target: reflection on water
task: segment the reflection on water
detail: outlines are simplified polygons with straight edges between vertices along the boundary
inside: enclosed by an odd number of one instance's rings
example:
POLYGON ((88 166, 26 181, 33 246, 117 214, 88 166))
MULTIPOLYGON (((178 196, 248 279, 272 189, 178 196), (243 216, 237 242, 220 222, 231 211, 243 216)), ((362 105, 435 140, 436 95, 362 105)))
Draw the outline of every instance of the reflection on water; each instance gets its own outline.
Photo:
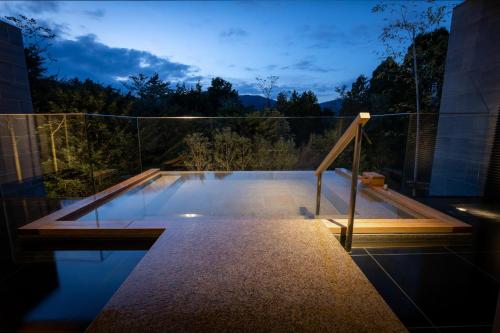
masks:
POLYGON ((6 270, 9 274, 2 274, 0 282, 0 331, 11 331, 23 329, 51 331, 60 330, 83 331, 98 313, 139 261, 145 254, 146 250, 132 250, 104 251, 96 250, 74 251, 62 250, 64 251, 38 251, 29 256, 24 254, 17 265, 3 263, 2 268, 6 270))
MULTIPOLYGON (((167 173, 124 193, 78 218, 82 221, 112 221, 145 220, 192 216, 211 217, 259 217, 308 218, 314 217, 316 193, 316 177, 312 171, 295 172, 237 172, 167 173)), ((350 179, 332 172, 326 172, 323 177, 321 214, 325 216, 339 217, 347 215, 350 186, 350 179)), ((412 218, 412 213, 391 205, 375 196, 360 186, 357 202, 356 213, 358 217, 373 218, 412 218)))
POLYGON ((36 245, 37 249, 27 248, 27 243, 20 244, 16 238, 17 228, 64 206, 69 201, 40 198, 10 198, 0 200, 0 332, 82 332, 102 308, 144 255, 150 244, 120 244, 109 242, 98 244, 68 242, 58 244, 58 250, 47 250, 45 246, 57 246, 46 244, 41 249, 36 245), (71 246, 71 250, 59 250, 60 246, 67 248, 71 246), (78 246, 87 250, 74 250, 78 246), (98 250, 114 248, 123 250, 98 250))

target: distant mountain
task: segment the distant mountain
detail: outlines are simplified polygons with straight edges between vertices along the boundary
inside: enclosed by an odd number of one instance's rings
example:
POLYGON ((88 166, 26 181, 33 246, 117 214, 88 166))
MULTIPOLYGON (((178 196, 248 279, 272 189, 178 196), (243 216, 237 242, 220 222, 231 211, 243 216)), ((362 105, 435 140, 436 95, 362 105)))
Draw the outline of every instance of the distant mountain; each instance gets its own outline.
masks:
MULTIPOLYGON (((239 98, 244 107, 252 107, 257 110, 261 110, 267 107, 267 98, 257 95, 240 95, 239 98)), ((339 98, 336 99, 320 103, 319 104, 322 109, 329 108, 333 113, 338 114, 340 110, 343 101, 339 98)), ((276 105, 276 101, 271 99, 270 102, 270 106, 273 107, 276 105)))
MULTIPOLYGON (((258 110, 263 109, 267 107, 267 99, 264 97, 257 95, 240 95, 239 97, 242 104, 246 107, 253 107, 258 110)), ((272 107, 276 105, 276 101, 271 99, 270 102, 270 106, 272 107)))
POLYGON ((341 108, 342 104, 342 99, 338 98, 333 100, 320 103, 321 108, 323 109, 327 108, 331 110, 335 113, 338 114, 341 108))

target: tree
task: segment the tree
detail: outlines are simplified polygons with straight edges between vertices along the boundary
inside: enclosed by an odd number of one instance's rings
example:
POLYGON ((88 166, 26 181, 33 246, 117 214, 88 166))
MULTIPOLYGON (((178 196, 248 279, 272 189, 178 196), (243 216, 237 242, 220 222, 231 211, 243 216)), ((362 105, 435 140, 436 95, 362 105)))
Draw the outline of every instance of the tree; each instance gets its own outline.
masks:
POLYGON ((186 136, 184 140, 187 147, 187 151, 184 158, 184 165, 190 169, 193 169, 197 171, 210 170, 212 163, 212 153, 211 145, 208 138, 201 133, 196 132, 186 136))
POLYGON ((12 116, 6 116, 1 118, 3 120, 0 124, 6 127, 9 133, 11 143, 11 147, 14 160, 17 181, 22 183, 23 178, 23 174, 21 166, 20 158, 19 154, 17 137, 15 131, 15 118, 12 116))
POLYGON ((252 169, 257 170, 288 170, 293 169, 297 162, 298 156, 293 139, 287 139, 279 138, 276 142, 272 142, 260 136, 256 136, 253 140, 253 148, 251 164, 252 169))
POLYGON ((148 76, 144 74, 140 73, 138 74, 129 76, 129 82, 124 82, 123 85, 134 95, 140 98, 144 98, 146 96, 147 88, 148 76))
POLYGON ((336 89, 342 99, 342 104, 341 115, 348 116, 354 116, 361 112, 366 111, 368 106, 368 92, 369 86, 368 79, 364 75, 360 75, 352 84, 350 91, 346 90, 345 86, 340 87, 336 89))
POLYGON ((270 101, 271 103, 272 92, 273 90, 276 86, 277 81, 279 80, 279 76, 268 76, 267 78, 263 78, 259 77, 256 78, 257 82, 257 85, 263 94, 266 99, 267 108, 271 107, 270 101))
POLYGON ((314 92, 310 91, 303 91, 301 94, 294 89, 289 95, 283 92, 278 93, 276 108, 282 114, 287 117, 301 118, 304 117, 304 119, 289 119, 289 125, 297 146, 304 144, 309 140, 309 136, 313 133, 318 133, 324 130, 324 124, 318 119, 309 119, 305 117, 313 117, 327 115, 322 109, 314 92))
POLYGON ((59 167, 58 162, 56 146, 56 135, 57 133, 62 127, 66 122, 66 116, 65 118, 64 116, 62 120, 55 119, 51 119, 50 115, 46 124, 48 128, 48 132, 50 140, 53 170, 56 174, 59 170, 59 167))
POLYGON ((166 104, 168 95, 171 93, 170 82, 164 81, 160 78, 158 73, 154 73, 153 75, 149 76, 143 74, 131 75, 128 82, 124 84, 133 95, 137 97, 134 114, 142 116, 155 116, 160 115, 167 110, 166 104))
MULTIPOLYGON (((445 64, 448 46, 449 32, 444 28, 440 28, 430 32, 418 35, 415 39, 418 68, 418 76, 420 96, 420 103, 421 111, 426 112, 438 112, 441 94, 444 78, 445 64)), ((402 65, 406 71, 411 72, 413 61, 413 53, 409 47, 404 59, 402 65)))
POLYGON ((238 92, 234 90, 231 83, 219 77, 214 77, 211 82, 211 86, 207 90, 208 105, 207 115, 213 116, 218 115, 222 116, 226 115, 230 115, 236 113, 242 109, 239 101, 238 92))
POLYGON ((285 108, 288 102, 288 95, 287 93, 282 91, 283 92, 279 92, 277 96, 276 107, 279 110, 285 108))
MULTIPOLYGON (((422 10, 420 3, 386 3, 382 2, 372 8, 372 12, 377 13, 388 12, 392 17, 385 19, 389 22, 384 26, 383 31, 379 37, 383 43, 388 53, 393 55, 396 59, 402 56, 401 46, 409 43, 412 49, 416 112, 417 116, 416 123, 416 135, 413 182, 416 184, 418 176, 418 159, 420 132, 420 101, 419 82, 416 47, 416 39, 417 35, 426 33, 439 27, 444 21, 447 7, 444 5, 435 6, 433 0, 427 0, 428 6, 422 10)), ((415 187, 413 192, 415 196, 415 187)))
POLYGON ((300 93, 293 89, 289 98, 286 94, 282 92, 278 94, 278 98, 277 109, 286 116, 298 117, 317 116, 322 115, 322 111, 317 99, 315 93, 309 90, 304 92, 300 93))
POLYGON ((413 95, 412 91, 413 87, 411 80, 411 75, 408 71, 405 66, 399 65, 392 57, 388 57, 379 64, 372 74, 366 94, 367 94, 366 102, 368 106, 369 111, 374 114, 400 113, 413 112, 412 101, 413 95))
POLYGON ((247 169, 251 162, 251 142, 248 138, 240 136, 229 128, 224 128, 221 130, 217 130, 214 136, 214 161, 216 169, 224 171, 241 170, 247 169))

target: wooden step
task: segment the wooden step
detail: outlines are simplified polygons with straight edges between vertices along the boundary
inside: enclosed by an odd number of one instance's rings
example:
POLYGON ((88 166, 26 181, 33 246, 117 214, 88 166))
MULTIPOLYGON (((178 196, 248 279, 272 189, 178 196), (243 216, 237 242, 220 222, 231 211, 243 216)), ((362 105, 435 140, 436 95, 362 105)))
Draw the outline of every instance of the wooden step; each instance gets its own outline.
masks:
MULTIPOLYGON (((472 226, 462 223, 455 223, 451 221, 446 221, 435 219, 354 219, 354 234, 382 234, 405 233, 457 233, 472 232, 472 226)), ((340 233, 346 231, 348 220, 346 219, 324 219, 323 222, 329 228, 332 233, 340 233)))

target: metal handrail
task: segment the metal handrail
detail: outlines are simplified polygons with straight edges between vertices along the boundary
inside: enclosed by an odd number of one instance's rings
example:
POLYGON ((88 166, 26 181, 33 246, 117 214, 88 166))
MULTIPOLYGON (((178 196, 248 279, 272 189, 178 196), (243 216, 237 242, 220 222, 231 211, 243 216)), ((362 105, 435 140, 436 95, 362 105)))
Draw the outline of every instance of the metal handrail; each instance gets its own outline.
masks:
POLYGON ((348 224, 345 236, 341 232, 341 242, 348 253, 351 251, 353 228, 358 178, 360 154, 361 150, 362 130, 363 126, 367 123, 370 118, 370 113, 362 112, 356 117, 318 167, 315 172, 317 179, 316 215, 320 215, 321 192, 322 174, 338 157, 345 149, 354 138, 355 142, 351 180, 351 186, 348 216, 348 224))

